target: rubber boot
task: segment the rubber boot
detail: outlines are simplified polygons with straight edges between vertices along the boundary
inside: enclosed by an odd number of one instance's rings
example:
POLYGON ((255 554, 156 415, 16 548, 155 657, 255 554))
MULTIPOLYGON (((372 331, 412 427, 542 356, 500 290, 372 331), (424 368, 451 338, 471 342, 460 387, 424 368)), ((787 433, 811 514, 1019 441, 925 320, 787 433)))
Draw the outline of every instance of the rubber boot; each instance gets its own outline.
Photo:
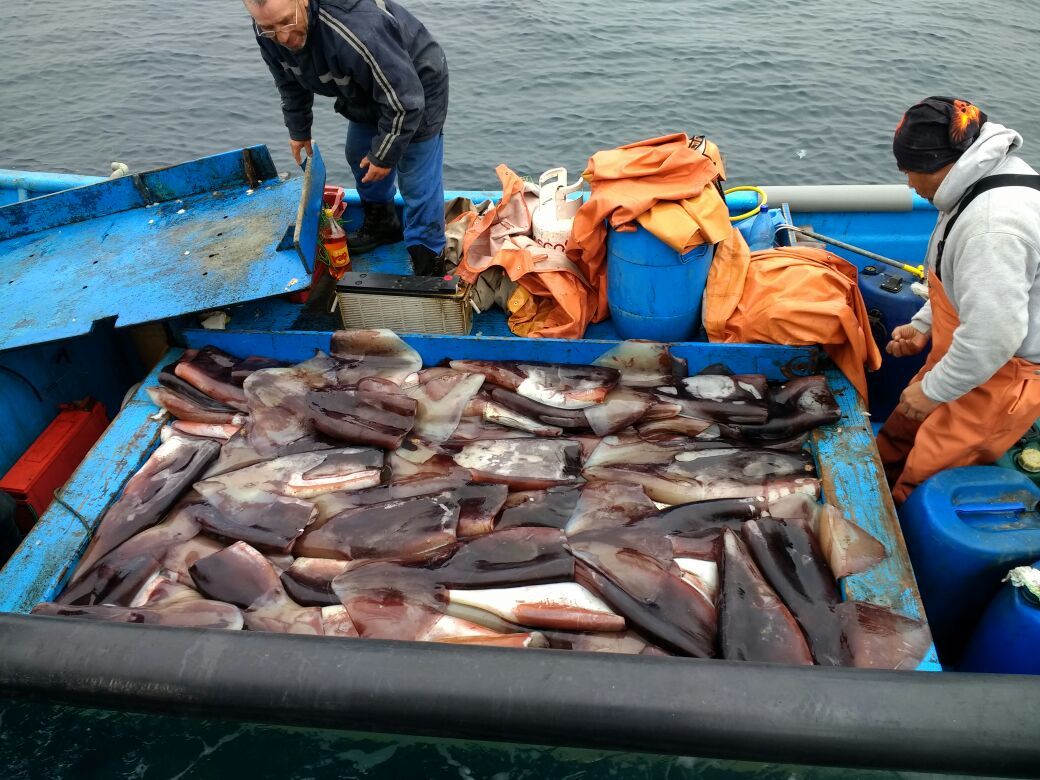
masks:
POLYGON ((445 260, 443 252, 439 254, 435 253, 424 245, 408 246, 408 252, 411 257, 414 275, 419 276, 443 276, 445 272, 445 260))
POLYGON ((399 242, 403 239, 402 226, 393 203, 384 204, 363 202, 364 217, 363 224, 356 232, 349 233, 347 237, 348 249, 351 255, 360 255, 368 252, 380 246, 399 242))

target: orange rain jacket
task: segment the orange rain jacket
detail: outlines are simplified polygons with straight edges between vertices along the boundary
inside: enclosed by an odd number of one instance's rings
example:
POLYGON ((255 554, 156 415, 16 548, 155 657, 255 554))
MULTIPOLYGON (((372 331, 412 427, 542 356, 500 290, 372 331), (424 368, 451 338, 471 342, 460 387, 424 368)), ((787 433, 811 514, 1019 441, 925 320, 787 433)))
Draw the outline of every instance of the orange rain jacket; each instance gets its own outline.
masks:
POLYGON ((881 364, 881 355, 873 339, 867 311, 857 284, 857 270, 852 264, 822 249, 806 247, 772 249, 750 253, 738 231, 733 229, 734 240, 728 241, 717 250, 705 291, 703 320, 710 340, 717 342, 772 343, 794 345, 820 344, 866 400, 867 394, 865 370, 877 370, 881 364))

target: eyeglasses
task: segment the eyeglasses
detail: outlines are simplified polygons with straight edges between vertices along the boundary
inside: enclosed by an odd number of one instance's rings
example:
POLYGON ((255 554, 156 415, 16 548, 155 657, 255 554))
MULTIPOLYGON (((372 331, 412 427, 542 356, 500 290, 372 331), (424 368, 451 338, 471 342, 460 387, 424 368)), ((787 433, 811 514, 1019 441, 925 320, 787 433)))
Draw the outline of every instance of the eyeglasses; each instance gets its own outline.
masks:
POLYGON ((271 39, 275 39, 279 33, 291 31, 298 26, 299 3, 297 3, 293 22, 270 30, 263 28, 257 25, 258 32, 261 37, 271 39))

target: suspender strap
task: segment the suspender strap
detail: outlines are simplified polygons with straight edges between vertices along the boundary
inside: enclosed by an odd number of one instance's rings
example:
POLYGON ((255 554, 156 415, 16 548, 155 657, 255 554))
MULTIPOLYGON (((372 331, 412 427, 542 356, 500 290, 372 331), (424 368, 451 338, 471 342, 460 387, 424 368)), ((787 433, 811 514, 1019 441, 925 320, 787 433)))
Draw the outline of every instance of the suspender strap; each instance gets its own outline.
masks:
POLYGON ((946 224, 943 236, 937 247, 935 268, 937 277, 942 280, 941 265, 946 242, 953 228, 959 217, 974 199, 985 192, 997 188, 1014 186, 1027 187, 1040 191, 1040 175, 1030 174, 1001 174, 982 178, 973 185, 964 195, 958 205, 958 209, 946 224))

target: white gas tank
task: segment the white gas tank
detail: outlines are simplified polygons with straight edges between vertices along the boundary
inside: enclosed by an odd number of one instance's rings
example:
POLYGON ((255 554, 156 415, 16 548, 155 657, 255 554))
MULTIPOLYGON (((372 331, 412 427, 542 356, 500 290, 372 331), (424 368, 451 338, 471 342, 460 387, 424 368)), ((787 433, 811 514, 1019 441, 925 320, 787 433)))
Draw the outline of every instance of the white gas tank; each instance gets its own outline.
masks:
POLYGON ((564 252, 572 229, 574 216, 582 205, 582 198, 567 200, 569 194, 579 191, 585 182, 580 178, 569 186, 567 182, 567 170, 561 166, 544 172, 539 179, 539 202, 532 217, 532 231, 534 240, 542 247, 564 252))

